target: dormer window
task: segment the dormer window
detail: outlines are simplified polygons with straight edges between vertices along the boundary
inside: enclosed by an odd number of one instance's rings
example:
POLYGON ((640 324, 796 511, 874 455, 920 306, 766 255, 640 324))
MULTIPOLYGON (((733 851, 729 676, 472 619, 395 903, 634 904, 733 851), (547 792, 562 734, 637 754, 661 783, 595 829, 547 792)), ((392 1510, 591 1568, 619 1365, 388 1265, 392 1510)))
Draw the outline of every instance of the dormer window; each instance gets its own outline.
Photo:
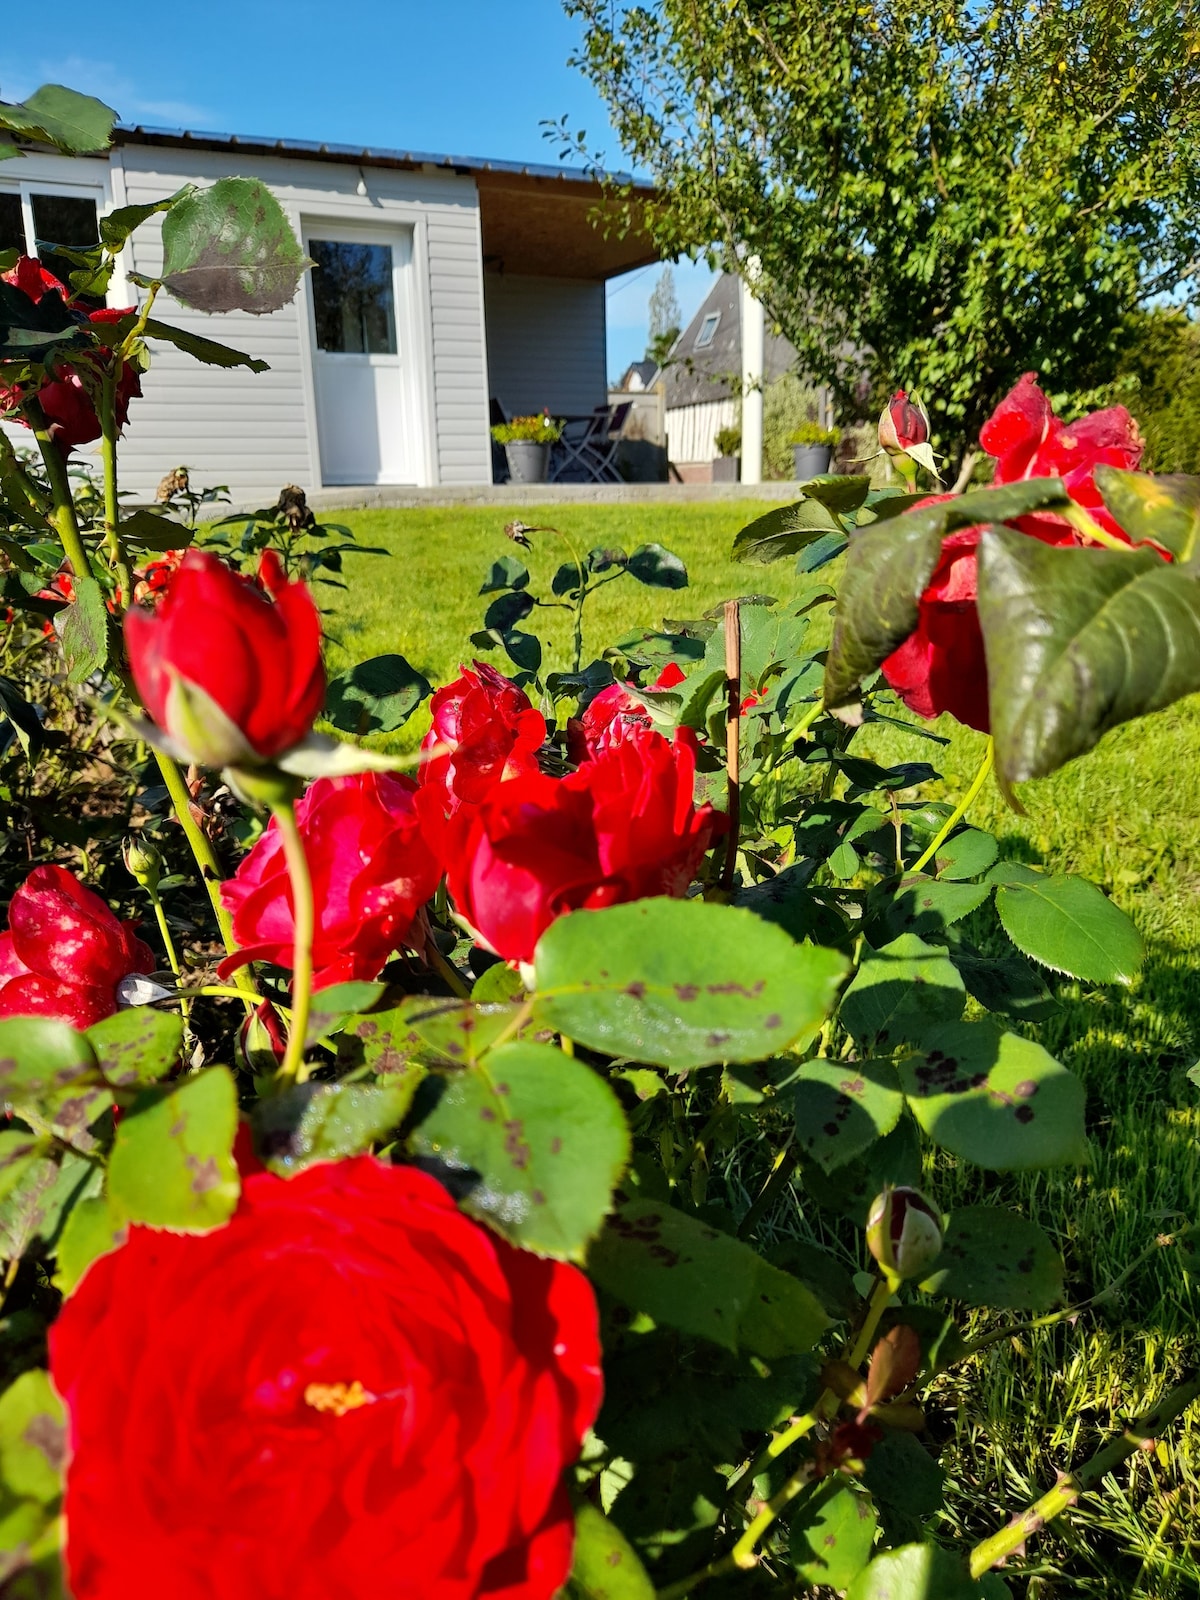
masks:
POLYGON ((705 316, 695 340, 694 348, 698 350, 709 347, 713 342, 720 320, 720 312, 713 312, 705 316))

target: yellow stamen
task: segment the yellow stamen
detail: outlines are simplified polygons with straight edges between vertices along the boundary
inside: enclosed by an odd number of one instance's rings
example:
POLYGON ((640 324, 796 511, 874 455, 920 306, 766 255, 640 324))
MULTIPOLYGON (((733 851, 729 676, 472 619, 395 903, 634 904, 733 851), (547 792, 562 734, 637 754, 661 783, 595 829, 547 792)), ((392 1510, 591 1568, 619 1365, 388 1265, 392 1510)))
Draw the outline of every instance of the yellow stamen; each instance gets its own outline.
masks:
POLYGON ((338 1417, 374 1402, 376 1397, 365 1388, 359 1379, 348 1384, 340 1382, 328 1384, 311 1382, 304 1391, 304 1402, 320 1413, 331 1413, 338 1417))

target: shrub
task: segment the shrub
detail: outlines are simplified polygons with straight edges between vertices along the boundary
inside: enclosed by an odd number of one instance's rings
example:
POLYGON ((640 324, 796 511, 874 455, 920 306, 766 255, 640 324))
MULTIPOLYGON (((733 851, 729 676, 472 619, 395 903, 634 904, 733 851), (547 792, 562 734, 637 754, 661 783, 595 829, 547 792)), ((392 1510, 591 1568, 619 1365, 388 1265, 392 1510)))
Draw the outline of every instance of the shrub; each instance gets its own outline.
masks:
POLYGON ((739 454, 741 447, 741 430, 737 427, 729 427, 718 430, 715 436, 715 442, 718 453, 721 457, 735 457, 739 454))
POLYGON ((837 447, 842 437, 841 431, 837 426, 826 428, 815 422, 807 422, 802 424, 793 432, 788 441, 790 446, 826 446, 832 449, 837 447))
POLYGON ((511 443, 526 442, 542 444, 557 442, 562 436, 563 423, 553 419, 546 413, 515 417, 506 423, 493 425, 490 431, 494 440, 503 445, 511 443))

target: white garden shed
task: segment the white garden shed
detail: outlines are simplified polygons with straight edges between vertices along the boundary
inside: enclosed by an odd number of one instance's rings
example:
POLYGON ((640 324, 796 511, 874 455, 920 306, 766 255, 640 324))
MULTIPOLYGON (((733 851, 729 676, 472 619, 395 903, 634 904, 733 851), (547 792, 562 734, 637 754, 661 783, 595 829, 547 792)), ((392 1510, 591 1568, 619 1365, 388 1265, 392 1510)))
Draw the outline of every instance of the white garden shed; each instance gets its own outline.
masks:
MULTIPOLYGON (((229 175, 258 177, 275 192, 314 263, 292 305, 267 316, 205 316, 159 296, 155 314, 269 362, 268 372, 202 367, 174 348, 158 346, 141 401, 133 403, 122 453, 123 489, 148 496, 167 470, 186 464, 196 485, 227 483, 236 501, 273 498, 284 482, 311 488, 378 485, 480 485, 493 479, 489 422, 496 406, 509 415, 547 409, 554 415, 582 415, 607 404, 605 280, 657 258, 645 236, 593 225, 604 192, 594 175, 567 169, 257 138, 119 126, 107 157, 70 159, 36 149, 0 165, 0 248, 95 242, 97 216, 112 208, 167 197, 185 183, 207 184, 229 175)), ((133 305, 139 296, 127 275, 156 276, 162 256, 156 218, 135 233, 107 297, 110 305, 133 305)))

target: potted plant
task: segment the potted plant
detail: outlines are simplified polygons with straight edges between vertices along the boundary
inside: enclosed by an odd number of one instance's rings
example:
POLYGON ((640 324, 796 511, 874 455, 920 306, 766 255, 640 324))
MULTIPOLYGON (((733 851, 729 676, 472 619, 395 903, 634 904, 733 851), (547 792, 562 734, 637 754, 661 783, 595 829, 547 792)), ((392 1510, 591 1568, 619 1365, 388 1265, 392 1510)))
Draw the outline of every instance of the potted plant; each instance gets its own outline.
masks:
POLYGON ((712 463, 712 482, 738 482, 740 478, 740 462, 741 430, 737 427, 727 427, 716 431, 714 442, 719 455, 712 463))
POLYGON ((826 428, 814 422, 806 422, 799 426, 789 441, 793 449, 794 470, 797 481, 803 482, 829 471, 833 450, 840 441, 841 431, 836 427, 826 428))
POLYGON ((515 483, 543 483, 547 481, 551 445, 561 439, 563 424, 544 413, 516 417, 505 423, 493 425, 490 431, 493 439, 504 446, 511 481, 515 483))

